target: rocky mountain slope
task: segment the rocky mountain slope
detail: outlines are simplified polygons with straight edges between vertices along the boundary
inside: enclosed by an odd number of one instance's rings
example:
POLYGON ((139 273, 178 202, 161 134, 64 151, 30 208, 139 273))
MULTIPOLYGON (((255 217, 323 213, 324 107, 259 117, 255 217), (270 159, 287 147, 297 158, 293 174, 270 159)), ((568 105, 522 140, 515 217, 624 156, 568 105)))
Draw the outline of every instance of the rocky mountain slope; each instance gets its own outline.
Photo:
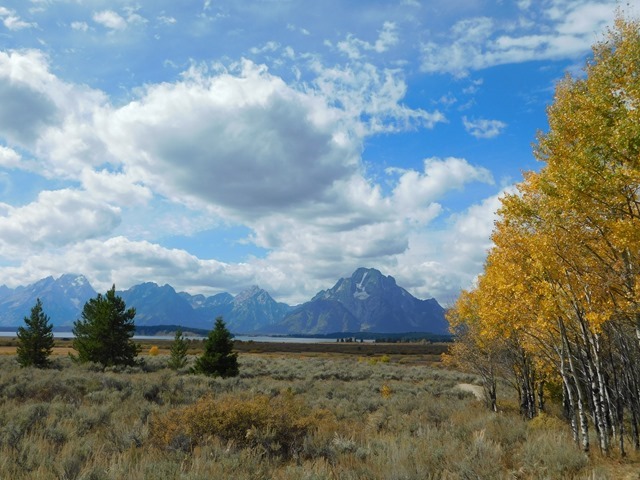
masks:
MULTIPOLYGON (((308 302, 296 307, 277 302, 264 289, 254 286, 234 296, 228 293, 222 293, 208 297, 179 292, 169 285, 160 286, 154 283, 144 283, 118 293, 128 305, 137 308, 135 321, 138 326, 171 325, 206 329, 211 328, 216 317, 222 316, 233 333, 294 334, 323 334, 341 332, 375 332, 390 333, 413 332, 447 333, 444 310, 435 299, 421 300, 414 297, 396 283, 394 279, 374 269, 359 268, 351 277, 340 279, 333 288, 319 292, 308 302)), ((85 302, 97 294, 83 275, 65 274, 58 278, 48 277, 26 287, 9 288, 0 285, 0 327, 20 326, 38 297, 42 300, 45 311, 56 328, 70 328, 80 315, 85 302)))
POLYGON ((398 286, 393 277, 384 275, 376 269, 358 268, 350 278, 340 279, 333 288, 319 292, 312 300, 296 308, 277 324, 281 332, 292 333, 324 334, 338 331, 357 332, 382 332, 389 333, 416 332, 447 333, 448 325, 444 316, 444 310, 435 299, 421 300, 414 297, 403 288, 398 286))

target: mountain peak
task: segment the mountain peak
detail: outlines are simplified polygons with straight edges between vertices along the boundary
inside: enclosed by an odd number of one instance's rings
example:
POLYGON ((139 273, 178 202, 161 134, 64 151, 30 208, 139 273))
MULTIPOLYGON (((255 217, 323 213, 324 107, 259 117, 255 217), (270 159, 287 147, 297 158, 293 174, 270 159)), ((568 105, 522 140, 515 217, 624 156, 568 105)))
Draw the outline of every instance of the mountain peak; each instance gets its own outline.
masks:
POLYGON ((316 333, 334 333, 328 330, 342 324, 341 331, 347 328, 356 329, 351 331, 372 331, 390 333, 417 331, 436 333, 447 333, 447 323, 444 317, 444 310, 435 301, 419 300, 397 285, 393 277, 383 275, 378 269, 360 267, 348 278, 342 278, 330 289, 322 291, 315 295, 312 300, 292 311, 283 321, 288 329, 297 333, 307 329, 316 333))
POLYGON ((247 289, 242 291, 234 298, 234 302, 238 303, 246 301, 254 297, 258 296, 262 294, 268 294, 267 292, 255 284, 247 289))
POLYGON ((70 273, 66 273, 58 277, 57 281, 73 282, 84 283, 88 283, 88 281, 85 276, 81 274, 70 273))
POLYGON ((365 275, 370 275, 378 277, 380 277, 384 275, 378 270, 374 268, 362 267, 358 267, 354 272, 351 277, 352 279, 364 276, 365 275))

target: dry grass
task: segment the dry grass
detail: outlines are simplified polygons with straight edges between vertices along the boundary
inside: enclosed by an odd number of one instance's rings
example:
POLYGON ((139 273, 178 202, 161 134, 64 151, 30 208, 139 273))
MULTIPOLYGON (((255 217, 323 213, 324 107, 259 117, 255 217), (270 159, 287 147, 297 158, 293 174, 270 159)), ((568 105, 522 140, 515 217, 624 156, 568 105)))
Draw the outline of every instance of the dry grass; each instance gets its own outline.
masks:
POLYGON ((446 369, 413 365, 391 355, 388 361, 368 361, 356 356, 310 357, 240 354, 240 377, 220 379, 185 374, 187 369, 175 372, 166 368, 167 356, 147 356, 143 367, 103 371, 93 365, 77 366, 64 357, 55 358, 56 370, 20 369, 12 356, 0 356, 0 479, 198 479, 221 478, 254 479, 480 479, 615 478, 634 471, 636 456, 626 460, 589 458, 574 447, 567 427, 560 421, 549 419, 526 423, 515 413, 491 414, 472 394, 455 388, 459 383, 476 383, 473 376, 446 369))

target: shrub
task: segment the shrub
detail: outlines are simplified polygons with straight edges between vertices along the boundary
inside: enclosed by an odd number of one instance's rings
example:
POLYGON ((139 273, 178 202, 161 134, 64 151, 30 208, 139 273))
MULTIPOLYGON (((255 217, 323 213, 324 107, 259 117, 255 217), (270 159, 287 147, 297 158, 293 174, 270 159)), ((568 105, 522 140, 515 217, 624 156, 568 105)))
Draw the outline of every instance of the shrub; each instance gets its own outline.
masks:
POLYGON ((205 396, 191 406, 172 410, 161 416, 152 418, 150 429, 150 436, 157 445, 163 447, 184 449, 205 443, 212 436, 241 448, 251 448, 263 455, 277 455, 289 457, 297 453, 301 450, 305 436, 316 427, 324 412, 313 412, 290 392, 272 397, 260 395, 252 397, 226 394, 217 398, 205 396))
POLYGON ((159 353, 159 347, 155 345, 154 345, 150 347, 149 352, 148 352, 150 356, 157 356, 159 353))
POLYGON ((380 389, 380 393, 383 398, 388 398, 392 395, 393 391, 389 385, 385 384, 383 385, 382 385, 380 389))

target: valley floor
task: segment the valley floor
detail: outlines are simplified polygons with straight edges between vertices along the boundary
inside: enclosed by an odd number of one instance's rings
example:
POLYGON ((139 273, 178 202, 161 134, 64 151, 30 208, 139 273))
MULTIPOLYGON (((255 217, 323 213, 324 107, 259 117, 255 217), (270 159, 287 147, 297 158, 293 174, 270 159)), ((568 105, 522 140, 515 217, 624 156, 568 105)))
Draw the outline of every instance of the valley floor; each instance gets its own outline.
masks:
POLYGON ((474 393, 463 390, 478 385, 474 376, 441 367, 435 353, 331 354, 326 352, 290 353, 240 353, 240 376, 228 379, 211 378, 166 369, 167 356, 162 347, 160 356, 142 355, 144 366, 104 371, 94 365, 76 365, 63 355, 54 357, 55 370, 19 369, 13 354, 0 355, 0 478, 23 479, 198 479, 221 478, 254 479, 479 479, 638 478, 639 458, 634 452, 626 459, 600 458, 597 453, 587 456, 574 446, 566 423, 550 413, 527 423, 518 416, 516 399, 502 400, 498 415, 487 411, 474 393))

